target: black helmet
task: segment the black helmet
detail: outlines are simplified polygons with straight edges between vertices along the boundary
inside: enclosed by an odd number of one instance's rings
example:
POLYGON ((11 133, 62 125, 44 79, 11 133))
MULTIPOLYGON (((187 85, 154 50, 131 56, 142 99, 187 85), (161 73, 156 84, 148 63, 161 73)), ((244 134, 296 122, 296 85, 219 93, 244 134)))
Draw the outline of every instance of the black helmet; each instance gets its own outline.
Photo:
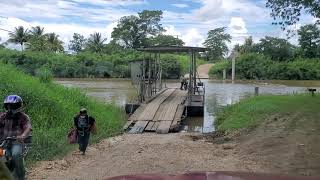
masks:
POLYGON ((4 101, 4 109, 8 112, 14 114, 18 112, 22 109, 23 103, 22 98, 20 96, 16 95, 10 95, 6 97, 4 101))

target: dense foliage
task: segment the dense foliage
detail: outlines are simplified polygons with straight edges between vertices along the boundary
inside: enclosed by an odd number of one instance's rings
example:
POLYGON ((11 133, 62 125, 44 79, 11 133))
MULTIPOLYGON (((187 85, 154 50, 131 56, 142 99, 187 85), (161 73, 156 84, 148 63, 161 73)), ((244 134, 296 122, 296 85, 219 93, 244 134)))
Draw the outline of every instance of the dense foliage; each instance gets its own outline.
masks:
POLYGON ((164 29, 160 23, 160 21, 162 18, 163 11, 153 11, 145 10, 139 13, 138 12, 138 16, 130 15, 132 16, 126 16, 122 17, 117 25, 114 29, 111 35, 114 41, 115 41, 125 48, 132 48, 134 49, 139 48, 146 45, 147 36, 154 36, 159 35, 162 31, 163 33, 164 29))
MULTIPOLYGON (((273 24, 277 24, 281 25, 282 29, 287 29, 287 26, 295 24, 300 21, 301 16, 303 13, 307 13, 316 18, 320 18, 320 4, 319 0, 267 0, 266 6, 272 10, 271 15, 274 19, 274 20, 278 20, 273 24)), ((317 21, 319 24, 319 19, 317 21)))
POLYGON ((184 42, 180 39, 170 35, 164 35, 160 34, 160 35, 153 37, 148 38, 146 44, 149 46, 183 46, 184 44, 184 42))
MULTIPOLYGON (((274 61, 269 57, 253 53, 241 55, 236 61, 236 77, 239 79, 265 79, 296 80, 320 80, 320 59, 308 59, 298 58, 294 60, 288 62, 284 62, 274 61)), ((209 73, 211 77, 221 78, 222 76, 223 69, 226 69, 228 74, 231 75, 231 61, 227 60, 215 64, 215 66, 211 69, 209 73)))
POLYGON ((208 34, 208 35, 204 43, 202 44, 206 47, 210 49, 208 55, 211 60, 218 60, 223 58, 223 56, 227 54, 228 50, 227 44, 225 43, 229 42, 230 43, 232 38, 230 34, 226 33, 226 28, 224 27, 220 28, 217 28, 209 31, 208 34))
MULTIPOLYGON (((272 79, 295 80, 320 80, 320 28, 316 25, 310 24, 301 27, 298 31, 298 40, 299 46, 295 46, 289 43, 287 39, 278 38, 266 36, 267 37, 260 39, 259 43, 254 43, 252 37, 246 38, 244 45, 237 45, 233 48, 239 56, 236 60, 236 78, 241 79, 272 79)), ((226 61, 221 61, 215 64, 210 71, 210 76, 212 77, 221 78, 223 70, 226 69, 229 77, 231 73, 231 61, 225 60, 226 61)))
MULTIPOLYGON (((72 55, 57 53, 36 52, 26 51, 22 52, 8 49, 0 49, 0 61, 7 63, 14 64, 16 67, 25 72, 32 75, 39 75, 39 72, 44 72, 48 73, 51 72, 53 77, 69 78, 96 77, 100 78, 109 77, 130 77, 130 72, 129 61, 143 58, 142 53, 134 50, 115 51, 111 54, 103 54, 87 52, 87 51, 72 55)), ((161 56, 163 68, 163 74, 164 78, 176 78, 188 71, 188 55, 165 54, 161 56)))
POLYGON ((301 48, 302 52, 300 52, 302 56, 310 58, 315 57, 320 57, 320 28, 316 25, 309 24, 309 25, 302 26, 298 31, 299 37, 299 44, 301 48))
MULTIPOLYGON (((9 94, 18 94, 23 98, 26 112, 31 118, 33 129, 33 140, 32 149, 29 154, 28 159, 32 161, 50 159, 58 155, 63 155, 74 146, 67 145, 66 135, 69 129, 73 124, 72 117, 78 112, 81 107, 86 107, 89 111, 90 114, 96 118, 98 130, 99 130, 97 135, 92 137, 94 141, 97 141, 120 132, 124 117, 122 115, 122 111, 114 106, 97 102, 87 97, 77 89, 68 89, 60 85, 50 83, 41 83, 39 79, 32 77, 21 72, 10 66, 0 63, 0 98, 2 99, 9 94)), ((0 109, 1 113, 4 109, 0 109)))

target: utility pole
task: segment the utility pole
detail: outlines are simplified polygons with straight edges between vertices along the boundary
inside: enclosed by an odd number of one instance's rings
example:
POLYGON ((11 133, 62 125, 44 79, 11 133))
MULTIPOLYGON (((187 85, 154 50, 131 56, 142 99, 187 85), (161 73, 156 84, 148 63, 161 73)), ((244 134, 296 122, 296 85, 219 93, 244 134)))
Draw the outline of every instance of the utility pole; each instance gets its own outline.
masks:
POLYGON ((234 82, 235 78, 235 60, 237 55, 237 51, 233 51, 231 55, 232 57, 232 82, 234 82))

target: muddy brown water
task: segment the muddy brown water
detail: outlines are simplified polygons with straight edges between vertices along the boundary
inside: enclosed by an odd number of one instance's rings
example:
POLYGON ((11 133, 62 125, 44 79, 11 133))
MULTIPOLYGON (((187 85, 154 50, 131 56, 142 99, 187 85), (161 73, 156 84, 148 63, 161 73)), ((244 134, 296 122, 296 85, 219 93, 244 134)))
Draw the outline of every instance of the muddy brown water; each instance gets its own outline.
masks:
MULTIPOLYGON (((318 93, 320 90, 320 81, 238 81, 233 83, 229 81, 204 80, 206 91, 205 99, 204 118, 188 118, 184 120, 182 130, 187 131, 207 133, 214 131, 214 124, 215 114, 225 106, 239 102, 242 99, 249 97, 254 96, 255 87, 259 87, 259 94, 282 94, 305 93, 308 88, 316 88, 318 93)), ((128 102, 134 101, 137 94, 129 79, 56 79, 56 82, 67 87, 75 87, 83 89, 87 94, 101 101, 115 104, 122 107, 128 102)), ((178 81, 171 80, 166 82, 166 87, 176 87, 180 85, 178 81)))

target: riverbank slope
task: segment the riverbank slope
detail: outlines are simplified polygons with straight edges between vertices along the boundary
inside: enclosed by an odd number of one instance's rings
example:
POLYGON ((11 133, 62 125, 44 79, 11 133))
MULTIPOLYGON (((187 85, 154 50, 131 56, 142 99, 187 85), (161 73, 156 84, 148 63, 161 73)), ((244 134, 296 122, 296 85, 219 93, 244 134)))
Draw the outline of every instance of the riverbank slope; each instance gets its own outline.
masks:
POLYGON ((237 136, 236 140, 240 143, 244 152, 247 153, 252 161, 261 161, 264 167, 269 167, 272 172, 279 172, 291 174, 312 175, 320 175, 320 143, 316 143, 320 141, 320 114, 319 110, 320 104, 320 95, 312 96, 309 94, 302 94, 303 95, 264 96, 260 96, 247 99, 226 108, 217 117, 216 125, 220 131, 226 131, 237 136))
MULTIPOLYGON (((16 94, 21 96, 24 101, 25 111, 31 118, 33 129, 33 141, 32 148, 28 156, 27 160, 34 162, 41 160, 47 160, 64 155, 76 147, 75 146, 67 144, 66 136, 68 131, 73 125, 73 118, 81 107, 86 107, 91 115, 96 118, 98 130, 98 134, 92 138, 94 143, 109 136, 117 134, 121 131, 121 127, 123 123, 124 116, 122 110, 112 105, 100 103, 88 97, 78 89, 71 89, 49 82, 43 83, 37 78, 32 77, 21 72, 11 66, 0 63, 0 98, 4 99, 4 97, 10 94, 16 94)), ((0 112, 4 112, 2 108, 0 112)))

